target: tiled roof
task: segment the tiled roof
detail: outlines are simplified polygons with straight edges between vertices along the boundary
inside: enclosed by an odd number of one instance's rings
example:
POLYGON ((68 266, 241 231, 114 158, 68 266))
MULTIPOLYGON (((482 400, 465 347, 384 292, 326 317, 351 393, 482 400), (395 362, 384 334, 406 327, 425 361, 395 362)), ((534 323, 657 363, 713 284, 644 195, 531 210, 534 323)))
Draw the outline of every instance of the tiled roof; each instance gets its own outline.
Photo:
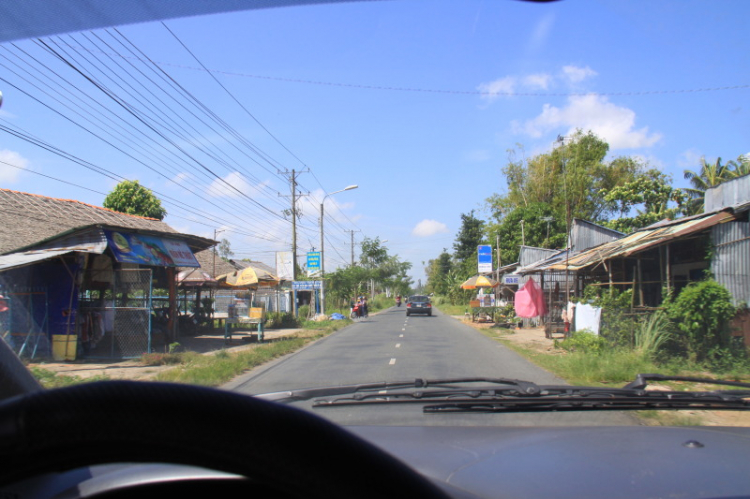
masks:
POLYGON ((3 219, 0 223, 0 254, 26 247, 75 229, 96 225, 175 234, 180 234, 165 223, 155 219, 123 214, 108 209, 87 204, 79 201, 53 198, 5 189, 0 189, 0 215, 3 219))

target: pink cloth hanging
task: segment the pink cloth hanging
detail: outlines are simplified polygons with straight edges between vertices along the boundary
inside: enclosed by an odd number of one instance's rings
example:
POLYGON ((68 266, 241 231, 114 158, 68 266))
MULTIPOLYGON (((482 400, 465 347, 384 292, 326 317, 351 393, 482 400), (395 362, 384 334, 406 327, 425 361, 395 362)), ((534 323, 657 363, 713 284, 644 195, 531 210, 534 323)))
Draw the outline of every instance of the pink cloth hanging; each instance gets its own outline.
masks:
POLYGON ((515 312, 518 317, 525 318, 532 318, 546 314, 547 310, 543 291, 531 277, 515 295, 515 312))

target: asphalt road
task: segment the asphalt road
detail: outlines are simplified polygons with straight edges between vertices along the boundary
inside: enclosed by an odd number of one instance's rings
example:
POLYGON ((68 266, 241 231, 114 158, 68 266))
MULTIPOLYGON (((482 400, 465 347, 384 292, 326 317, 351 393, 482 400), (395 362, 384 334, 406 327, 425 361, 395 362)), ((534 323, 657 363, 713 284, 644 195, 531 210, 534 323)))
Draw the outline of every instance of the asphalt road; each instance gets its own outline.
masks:
MULTIPOLYGON (((417 315, 406 317, 404 306, 389 309, 361 320, 293 354, 261 367, 235 380, 224 388, 250 394, 257 394, 303 388, 333 386, 384 381, 409 381, 419 378, 426 379, 472 377, 506 378, 528 380, 540 384, 565 384, 561 379, 527 361, 514 352, 464 324, 435 310, 432 317, 417 315)), ((638 424, 631 415, 612 412, 582 412, 519 414, 456 414, 426 415, 421 412, 421 405, 392 405, 343 407, 312 409, 310 402, 295 404, 342 425, 443 425, 538 426, 627 425, 638 424)))

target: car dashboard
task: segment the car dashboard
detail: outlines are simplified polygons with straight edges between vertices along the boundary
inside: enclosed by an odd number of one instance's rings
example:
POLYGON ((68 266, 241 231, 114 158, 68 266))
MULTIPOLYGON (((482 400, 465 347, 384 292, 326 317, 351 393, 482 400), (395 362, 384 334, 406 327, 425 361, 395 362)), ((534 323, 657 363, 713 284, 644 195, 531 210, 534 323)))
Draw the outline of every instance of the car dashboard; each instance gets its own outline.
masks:
MULTIPOLYGON (((353 434, 381 448, 429 480, 449 498, 500 498, 525 497, 586 498, 590 497, 629 498, 673 497, 690 498, 750 497, 750 429, 710 427, 579 427, 575 428, 465 427, 415 427, 360 426, 346 428, 353 434)), ((146 497, 172 495, 251 495, 255 497, 293 497, 280 484, 194 466, 146 463, 122 463, 83 467, 59 473, 49 473, 4 486, 0 490, 1 497, 36 498, 146 497)), ((399 482, 384 475, 383 481, 392 481, 393 496, 398 496, 399 482)), ((333 445, 320 451, 321 460, 337 450, 333 445)), ((314 490, 307 497, 318 496, 314 490)))

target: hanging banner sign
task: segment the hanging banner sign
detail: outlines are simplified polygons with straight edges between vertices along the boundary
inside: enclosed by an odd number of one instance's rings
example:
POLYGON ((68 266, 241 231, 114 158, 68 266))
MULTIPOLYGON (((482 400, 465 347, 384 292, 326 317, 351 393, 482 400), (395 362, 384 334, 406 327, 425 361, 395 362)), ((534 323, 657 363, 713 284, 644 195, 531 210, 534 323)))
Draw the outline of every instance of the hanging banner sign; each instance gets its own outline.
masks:
POLYGON ((490 245, 478 245, 478 273, 488 273, 493 271, 492 247, 490 245))
POLYGON ((176 267, 201 267, 187 244, 182 241, 138 234, 105 230, 109 246, 118 262, 132 263, 155 266, 176 267))
POLYGON ((291 252, 276 252, 276 274, 279 278, 281 280, 291 281, 293 278, 293 260, 291 252))
POLYGON ((321 252, 307 252, 307 270, 308 276, 314 276, 320 273, 321 269, 321 252))
POLYGON ((292 289, 296 291, 305 291, 318 290, 322 288, 323 281, 318 280, 314 281, 292 281, 292 289))
POLYGON ((503 284, 508 285, 519 285, 520 283, 521 276, 519 275, 511 274, 507 274, 503 276, 503 284))

